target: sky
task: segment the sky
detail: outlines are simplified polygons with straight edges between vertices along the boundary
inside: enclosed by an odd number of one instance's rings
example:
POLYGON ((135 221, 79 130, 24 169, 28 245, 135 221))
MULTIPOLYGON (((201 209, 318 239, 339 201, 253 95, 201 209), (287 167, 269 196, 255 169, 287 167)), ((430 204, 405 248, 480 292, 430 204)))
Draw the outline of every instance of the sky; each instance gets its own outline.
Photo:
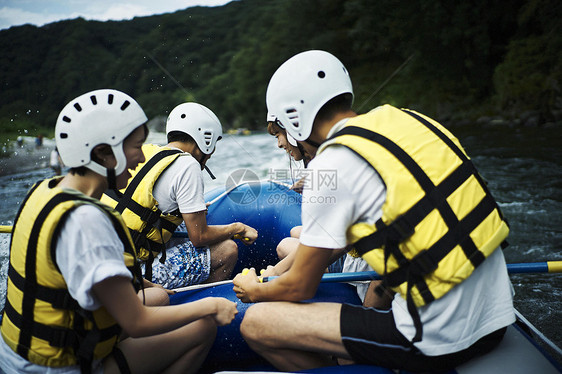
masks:
POLYGON ((40 26, 57 21, 81 17, 87 20, 97 20, 102 21, 131 19, 136 16, 144 16, 167 13, 197 5, 206 6, 218 6, 230 2, 230 0, 0 0, 0 30, 19 25, 28 24, 40 26))

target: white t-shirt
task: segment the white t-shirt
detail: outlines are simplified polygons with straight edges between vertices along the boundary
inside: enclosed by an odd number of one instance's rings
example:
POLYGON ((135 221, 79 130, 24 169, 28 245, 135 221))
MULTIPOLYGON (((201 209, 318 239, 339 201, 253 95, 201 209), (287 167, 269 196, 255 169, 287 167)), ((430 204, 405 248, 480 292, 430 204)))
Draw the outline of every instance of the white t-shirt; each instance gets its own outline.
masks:
MULTIPOLYGON (((303 229, 300 238, 301 243, 305 245, 330 249, 343 248, 346 244, 346 231, 351 225, 361 221, 376 222, 382 215, 382 206, 386 198, 386 189, 380 177, 370 165, 346 147, 334 145, 329 147, 308 164, 313 177, 311 186, 303 191, 302 221, 303 229), (319 174, 335 173, 335 183, 327 183, 328 179, 319 174)), ((480 265, 467 280, 458 285, 440 299, 418 309, 423 326, 423 334, 422 341, 414 344, 425 354, 433 356, 456 352, 468 347, 482 337, 514 322, 515 318, 512 301, 512 290, 502 251, 498 249, 480 265)), ((398 294, 393 299, 392 307, 398 330, 411 340, 415 333, 412 319, 407 310, 405 299, 398 294)), ((345 124, 345 119, 334 126, 328 136, 332 135, 345 124)))
POLYGON ((203 178, 200 165, 188 152, 179 157, 161 174, 156 183, 153 190, 153 195, 159 205, 159 209, 165 213, 169 213, 179 208, 181 213, 193 213, 206 210, 206 206, 204 198, 204 187, 203 178))
MULTIPOLYGON (((84 205, 77 208, 69 214, 59 235, 56 250, 56 262, 67 284, 69 292, 82 308, 92 311, 97 309, 102 305, 92 292, 92 287, 96 284, 111 277, 120 276, 132 279, 132 275, 124 264, 124 247, 116 233, 110 219, 100 209, 93 206, 84 205)), ((48 368, 44 366, 32 364, 13 351, 4 341, 0 338, 0 368, 7 373, 54 373, 58 374, 67 373, 79 373, 81 369, 77 366, 58 368, 48 368)), ((101 364, 97 363, 95 372, 101 372, 101 364)))

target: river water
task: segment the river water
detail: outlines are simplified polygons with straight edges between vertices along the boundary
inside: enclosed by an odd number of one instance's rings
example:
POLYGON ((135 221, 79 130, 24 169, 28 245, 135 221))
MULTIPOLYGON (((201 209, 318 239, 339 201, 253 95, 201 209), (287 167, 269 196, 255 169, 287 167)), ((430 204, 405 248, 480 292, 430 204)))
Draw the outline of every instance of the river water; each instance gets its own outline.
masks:
MULTIPOLYGON (((508 263, 562 260, 562 127, 551 126, 543 128, 531 127, 514 128, 504 125, 472 125, 452 128, 484 178, 503 211, 510 224, 511 232, 508 241, 510 245, 504 252, 508 263)), ((260 178, 272 177, 271 169, 289 169, 289 162, 284 152, 276 148, 274 138, 265 133, 246 136, 227 135, 219 144, 208 165, 217 178, 214 182, 205 175, 206 190, 224 186, 231 172, 237 169, 246 168, 251 170, 260 178)), ((562 274, 516 274, 511 276, 515 292, 515 306, 523 315, 557 345, 562 348, 562 274)), ((20 203, 27 191, 35 181, 52 176, 50 169, 44 167, 44 160, 37 160, 37 167, 7 175, 0 176, 0 225, 11 225, 20 203)), ((0 309, 4 305, 9 235, 0 233, 0 309)), ((164 134, 152 133, 149 141, 162 144, 164 140, 164 134)))

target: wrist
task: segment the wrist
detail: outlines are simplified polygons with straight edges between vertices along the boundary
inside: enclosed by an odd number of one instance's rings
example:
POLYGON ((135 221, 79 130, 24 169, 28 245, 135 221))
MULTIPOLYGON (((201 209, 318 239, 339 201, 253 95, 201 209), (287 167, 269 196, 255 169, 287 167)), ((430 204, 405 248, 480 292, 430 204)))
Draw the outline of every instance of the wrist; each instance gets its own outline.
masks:
POLYGON ((244 226, 242 223, 239 222, 235 222, 230 225, 232 225, 231 232, 231 236, 242 233, 245 231, 244 226))
POLYGON ((219 306, 216 297, 207 297, 203 299, 201 299, 205 311, 205 315, 212 316, 217 314, 218 312, 219 306))

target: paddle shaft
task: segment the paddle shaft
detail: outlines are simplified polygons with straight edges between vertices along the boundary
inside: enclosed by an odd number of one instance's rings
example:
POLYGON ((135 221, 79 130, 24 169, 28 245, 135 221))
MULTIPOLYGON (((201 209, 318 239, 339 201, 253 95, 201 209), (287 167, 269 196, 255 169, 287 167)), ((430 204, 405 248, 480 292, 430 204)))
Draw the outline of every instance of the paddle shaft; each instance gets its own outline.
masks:
MULTIPOLYGON (((508 274, 534 273, 562 273, 562 261, 547 261, 549 262, 522 263, 507 264, 508 274)), ((325 283, 334 282, 347 282, 364 281, 377 280, 382 279, 380 275, 374 271, 364 271, 362 272, 336 273, 328 273, 323 275, 321 282, 325 283)), ((270 277, 263 277, 263 283, 273 279, 277 276, 272 276, 270 277)))

